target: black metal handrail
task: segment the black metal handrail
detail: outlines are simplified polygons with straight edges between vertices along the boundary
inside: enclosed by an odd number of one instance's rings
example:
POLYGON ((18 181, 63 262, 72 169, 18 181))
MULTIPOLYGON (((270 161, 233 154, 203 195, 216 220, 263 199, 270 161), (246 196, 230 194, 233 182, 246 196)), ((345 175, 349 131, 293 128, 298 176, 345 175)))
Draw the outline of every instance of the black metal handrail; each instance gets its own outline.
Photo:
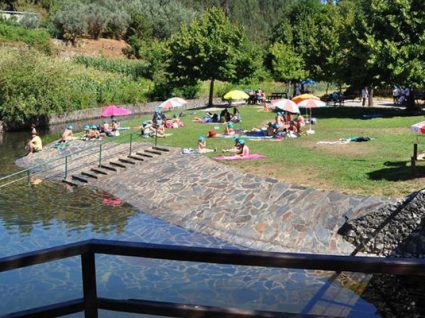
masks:
POLYGON ((179 317, 325 317, 323 316, 228 308, 139 300, 118 300, 98 297, 96 286, 95 254, 106 254, 183 261, 281 268, 290 268, 332 271, 346 271, 366 273, 379 273, 414 276, 425 276, 425 260, 415 259, 367 257, 265 252, 257 251, 235 250, 195 247, 164 245, 134 242, 112 241, 93 239, 89 240, 2 258, 0 260, 0 272, 21 268, 80 255, 82 264, 83 298, 31 309, 7 315, 3 317, 55 317, 84 311, 86 318, 98 317, 98 309, 179 317))

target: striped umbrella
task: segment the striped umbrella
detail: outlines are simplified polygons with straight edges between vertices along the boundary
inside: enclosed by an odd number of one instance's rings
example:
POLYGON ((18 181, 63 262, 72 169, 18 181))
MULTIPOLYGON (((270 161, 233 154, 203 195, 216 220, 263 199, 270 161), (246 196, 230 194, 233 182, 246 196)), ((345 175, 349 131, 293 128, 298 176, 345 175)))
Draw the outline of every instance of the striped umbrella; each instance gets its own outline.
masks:
POLYGON ((311 94, 301 94, 303 95, 299 95, 293 98, 292 97, 292 102, 293 101, 298 104, 303 101, 309 99, 321 100, 320 99, 320 98, 311 94))
POLYGON ((277 100, 272 100, 271 104, 275 107, 288 112, 295 113, 299 114, 300 112, 299 108, 296 103, 288 99, 279 99, 277 100))
POLYGON ((424 121, 417 123, 411 126, 411 131, 417 134, 421 135, 425 135, 425 121, 424 121))
POLYGON ((177 97, 173 97, 161 103, 158 107, 160 109, 164 111, 166 111, 172 109, 181 107, 188 103, 187 102, 187 101, 181 98, 177 97))
POLYGON ((312 110, 312 108, 324 107, 327 106, 325 102, 321 101, 318 99, 313 99, 309 98, 311 99, 306 99, 299 102, 298 105, 299 107, 303 108, 310 109, 310 121, 309 119, 310 125, 310 130, 309 128, 310 133, 314 133, 313 132, 311 128, 312 110))

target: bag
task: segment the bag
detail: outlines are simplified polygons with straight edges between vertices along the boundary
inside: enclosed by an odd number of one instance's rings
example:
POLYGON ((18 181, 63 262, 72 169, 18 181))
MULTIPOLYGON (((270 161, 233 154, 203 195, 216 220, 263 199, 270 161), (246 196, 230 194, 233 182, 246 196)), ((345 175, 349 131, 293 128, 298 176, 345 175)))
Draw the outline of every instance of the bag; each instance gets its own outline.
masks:
POLYGON ((217 133, 215 130, 211 130, 209 131, 208 132, 208 138, 212 138, 216 137, 217 133))

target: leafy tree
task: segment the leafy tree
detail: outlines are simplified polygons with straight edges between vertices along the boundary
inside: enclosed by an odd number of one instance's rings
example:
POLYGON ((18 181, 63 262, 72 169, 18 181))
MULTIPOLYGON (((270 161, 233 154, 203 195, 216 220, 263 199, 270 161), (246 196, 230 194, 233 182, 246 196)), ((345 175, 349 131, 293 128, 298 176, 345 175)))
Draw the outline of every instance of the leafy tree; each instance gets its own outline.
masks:
POLYGON ((275 80, 284 82, 289 83, 295 83, 308 76, 308 72, 304 69, 304 62, 301 56, 294 51, 288 44, 284 44, 280 42, 276 42, 271 46, 269 51, 270 55, 270 62, 271 66, 272 74, 275 80))
POLYGON ((79 2, 70 1, 72 2, 66 2, 55 14, 53 18, 54 23, 60 32, 60 34, 66 41, 70 41, 75 46, 77 37, 83 35, 87 28, 87 24, 86 20, 82 18, 85 14, 86 7, 81 3, 79 2))
POLYGON ((167 69, 171 76, 171 80, 180 85, 195 85, 198 80, 210 80, 209 105, 212 105, 214 85, 214 80, 231 81, 237 79, 236 68, 236 61, 240 53, 244 39, 244 33, 241 27, 231 24, 221 9, 213 8, 208 10, 200 19, 194 19, 190 26, 183 26, 180 32, 172 36, 169 45, 169 61, 167 69))
POLYGON ((105 29, 107 25, 110 20, 110 12, 106 8, 95 3, 91 3, 85 8, 86 12, 82 18, 86 20, 88 34, 94 39, 98 39, 100 35, 105 29))

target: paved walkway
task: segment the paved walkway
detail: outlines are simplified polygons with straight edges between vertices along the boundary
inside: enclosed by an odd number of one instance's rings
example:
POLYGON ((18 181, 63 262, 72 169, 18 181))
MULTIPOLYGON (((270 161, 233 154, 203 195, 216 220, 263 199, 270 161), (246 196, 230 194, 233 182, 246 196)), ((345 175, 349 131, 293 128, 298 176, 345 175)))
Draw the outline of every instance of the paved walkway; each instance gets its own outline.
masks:
MULTIPOLYGON (((348 217, 355 217, 369 210, 374 210, 391 201, 386 198, 378 197, 352 196, 335 192, 327 192, 285 184, 271 178, 262 178, 251 174, 247 174, 228 166, 199 155, 184 155, 176 148, 136 163, 90 180, 89 185, 105 190, 149 214, 156 216, 173 224, 198 232, 214 236, 229 242, 256 249, 277 251, 340 254, 350 254, 354 247, 342 239, 336 232, 348 217)), ((17 161, 18 165, 27 166, 53 156, 55 149, 51 148, 17 161)), ((97 157, 93 155, 80 160, 74 160, 70 165, 73 174, 97 164, 97 157)), ((110 153, 110 157, 127 156, 129 146, 119 145, 110 153)), ((59 167, 58 172, 52 167, 49 171, 50 178, 60 179, 64 176, 59 167)), ((133 147, 139 152, 148 149, 150 145, 138 143, 133 147)))

